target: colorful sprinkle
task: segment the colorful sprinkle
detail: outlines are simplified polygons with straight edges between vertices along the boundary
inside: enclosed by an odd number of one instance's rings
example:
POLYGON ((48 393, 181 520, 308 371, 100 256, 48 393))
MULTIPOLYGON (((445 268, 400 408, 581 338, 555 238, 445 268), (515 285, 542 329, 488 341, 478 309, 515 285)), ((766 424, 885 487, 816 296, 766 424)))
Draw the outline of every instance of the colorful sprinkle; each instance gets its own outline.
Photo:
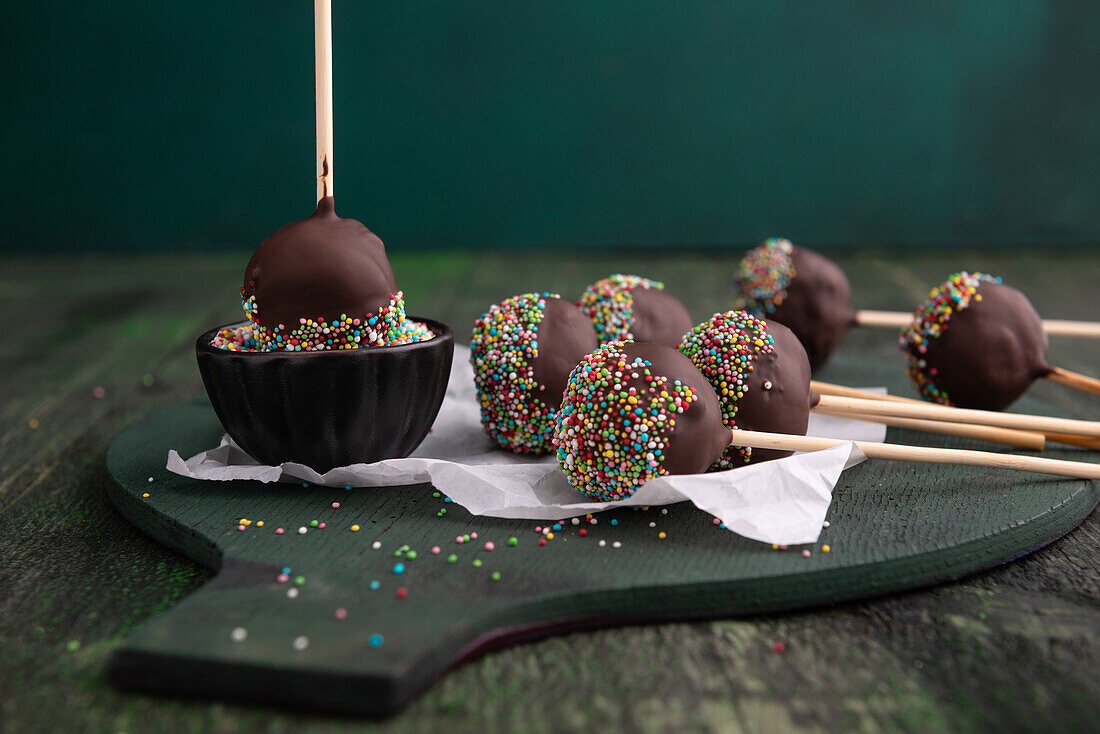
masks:
POLYGON ((632 332, 634 322, 633 305, 633 292, 636 288, 664 290, 664 283, 632 275, 614 274, 595 282, 585 290, 577 304, 593 322, 600 343, 619 341, 631 341, 635 338, 632 332))
POLYGON ((755 248, 749 251, 740 262, 734 277, 738 292, 734 302, 735 309, 748 311, 761 317, 771 314, 783 303, 787 294, 786 290, 796 274, 792 258, 794 247, 789 240, 781 238, 768 238, 755 248))

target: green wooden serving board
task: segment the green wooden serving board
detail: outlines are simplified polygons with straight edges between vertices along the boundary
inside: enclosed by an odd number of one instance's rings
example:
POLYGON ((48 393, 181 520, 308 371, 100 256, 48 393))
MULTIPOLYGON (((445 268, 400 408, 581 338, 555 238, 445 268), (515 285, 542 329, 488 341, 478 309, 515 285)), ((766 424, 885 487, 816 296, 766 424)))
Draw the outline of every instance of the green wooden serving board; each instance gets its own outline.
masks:
MULTIPOLYGON (((711 517, 688 504, 598 514, 596 523, 566 524, 543 546, 534 521, 473 517, 424 485, 377 489, 351 489, 250 482, 205 482, 178 477, 163 468, 169 448, 186 457, 217 444, 223 430, 204 396, 163 408, 118 434, 107 453, 112 502, 124 516, 154 538, 219 573, 207 586, 133 633, 112 658, 111 677, 118 685, 153 691, 259 701, 375 716, 395 711, 453 665, 496 646, 556 632, 600 625, 772 612, 883 594, 953 579, 1015 558, 1053 541, 1083 521, 1100 499, 1097 483, 983 469, 871 461, 843 473, 819 543, 780 550, 737 536, 715 525, 711 517), (455 537, 475 533, 479 537, 459 545, 455 537), (405 546, 417 557, 394 555, 405 546), (253 523, 239 531, 241 517, 253 523), (289 581, 277 579, 287 567, 289 581)), ((832 367, 829 378, 902 389, 892 368, 854 363, 832 367)), ((889 441, 981 448, 988 445, 890 429, 889 441)), ((1047 451, 1050 456, 1090 460, 1085 451, 1047 451)), ((1041 413, 1044 406, 1026 401, 1020 408, 1041 413)))

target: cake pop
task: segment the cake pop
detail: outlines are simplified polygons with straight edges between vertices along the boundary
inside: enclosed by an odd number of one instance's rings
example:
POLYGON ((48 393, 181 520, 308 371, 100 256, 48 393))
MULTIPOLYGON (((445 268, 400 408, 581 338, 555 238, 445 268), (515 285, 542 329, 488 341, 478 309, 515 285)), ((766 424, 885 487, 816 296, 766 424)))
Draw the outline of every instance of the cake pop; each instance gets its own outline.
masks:
POLYGON ((1026 297, 997 278, 980 272, 964 272, 955 273, 943 284, 933 289, 927 301, 913 315, 911 324, 901 335, 899 344, 908 356, 908 374, 922 397, 933 402, 989 410, 1002 410, 1011 404, 1037 379, 1050 373, 1052 369, 1046 362, 1047 338, 1040 318, 1026 297))
MULTIPOLYGON (((812 399, 810 388, 810 366, 804 349, 791 330, 778 323, 758 318, 744 311, 730 311, 716 314, 687 333, 679 348, 710 382, 718 396, 724 424, 730 428, 802 435, 806 432, 812 399)), ((711 468, 717 470, 784 457, 792 452, 732 445, 727 448, 711 468)))
POLYGON ((703 472, 717 460, 731 440, 729 430, 723 425, 718 399, 709 383, 687 357, 670 347, 654 342, 610 342, 583 358, 570 375, 556 423, 554 438, 558 461, 572 486, 591 499, 604 501, 628 498, 647 481, 665 474, 691 474, 703 472))
POLYGON ((664 290, 663 283, 632 275, 614 274, 594 283, 585 290, 578 303, 583 312, 593 321, 600 343, 615 341, 640 341, 655 342, 675 347, 685 332, 693 327, 692 318, 682 303, 664 290))
POLYGON ((598 345, 593 325, 576 306, 551 293, 529 293, 512 297, 494 305, 475 323, 471 337, 471 361, 483 425, 488 435, 504 448, 519 453, 544 453, 550 451, 555 419, 570 372, 585 355, 595 350, 598 345))
POLYGON ((252 326, 256 348, 263 350, 312 351, 386 345, 420 340, 424 333, 407 331, 404 301, 381 240, 357 220, 336 216, 333 197, 324 197, 311 217, 283 226, 260 245, 247 265, 241 290, 244 308, 252 326))
POLYGON ((831 260, 811 250, 794 246, 788 239, 769 238, 744 256, 734 278, 739 295, 735 299, 735 308, 746 310, 759 317, 765 317, 787 326, 804 345, 812 370, 821 367, 842 340, 855 316, 850 303, 851 289, 844 272, 831 260))

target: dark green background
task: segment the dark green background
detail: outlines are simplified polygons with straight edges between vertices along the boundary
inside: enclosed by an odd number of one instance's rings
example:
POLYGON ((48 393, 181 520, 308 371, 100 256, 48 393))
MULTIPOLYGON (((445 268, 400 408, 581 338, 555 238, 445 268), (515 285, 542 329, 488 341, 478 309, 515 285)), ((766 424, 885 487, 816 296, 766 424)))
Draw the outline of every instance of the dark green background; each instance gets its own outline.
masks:
MULTIPOLYGON (((341 214, 362 219, 393 248, 468 246, 706 245, 743 247, 771 233, 808 245, 1095 244, 1100 233, 1100 3, 1045 0, 782 2, 556 0, 552 2, 335 0, 336 187, 341 214)), ((7 224, 2 248, 33 251, 212 246, 252 247, 281 223, 310 213, 314 193, 311 1, 167 3, 113 0, 102 3, 46 2, 5 7, 2 37, 5 163, 0 210, 7 224)))

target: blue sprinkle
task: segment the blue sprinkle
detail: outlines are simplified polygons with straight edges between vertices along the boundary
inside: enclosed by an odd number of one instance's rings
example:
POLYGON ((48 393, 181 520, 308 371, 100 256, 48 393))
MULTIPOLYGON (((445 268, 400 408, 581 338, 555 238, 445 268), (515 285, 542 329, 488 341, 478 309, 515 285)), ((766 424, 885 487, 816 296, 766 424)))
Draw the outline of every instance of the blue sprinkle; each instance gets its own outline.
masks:
POLYGON ((617 526, 618 524, 618 520, 616 519, 612 519, 609 523, 613 526, 617 526))
POLYGON ((374 580, 370 582, 369 587, 371 590, 376 590, 381 587, 380 586, 380 582, 376 580, 374 580))
POLYGON ((346 484, 345 486, 345 490, 349 491, 352 490, 352 485, 350 484, 346 484))
POLYGON ((453 500, 451 498, 447 497, 443 499, 445 503, 451 503, 453 500))
POLYGON ((369 641, 370 646, 375 648, 379 647, 384 643, 384 639, 383 635, 377 633, 370 636, 369 641))
POLYGON ((405 570, 404 564, 398 563, 393 568, 393 573, 398 575, 403 573, 405 570))
POLYGON ((291 572, 291 568, 289 567, 285 567, 282 569, 282 573, 287 574, 289 575, 291 572))

